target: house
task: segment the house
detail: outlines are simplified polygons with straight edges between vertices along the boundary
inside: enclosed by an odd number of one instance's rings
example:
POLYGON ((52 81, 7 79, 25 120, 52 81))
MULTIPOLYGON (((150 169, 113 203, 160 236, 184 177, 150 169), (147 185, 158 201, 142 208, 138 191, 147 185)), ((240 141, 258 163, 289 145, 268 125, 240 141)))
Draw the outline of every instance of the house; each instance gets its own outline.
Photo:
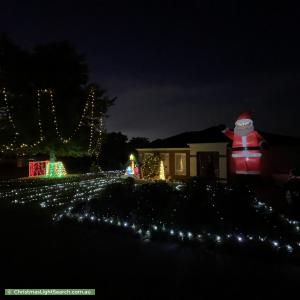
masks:
MULTIPOLYGON (((147 148, 143 148, 137 149, 139 157, 139 161, 143 161, 145 156, 155 153, 159 153, 164 163, 166 178, 175 179, 183 179, 194 176, 197 176, 209 179, 218 179, 226 182, 233 174, 233 164, 231 156, 231 140, 224 135, 217 126, 200 131, 187 132, 164 139, 159 139, 151 142, 147 148)), ((300 138, 291 137, 267 133, 259 131, 266 141, 268 146, 263 152, 261 176, 268 177, 281 173, 288 173, 290 169, 300 165, 300 138)))

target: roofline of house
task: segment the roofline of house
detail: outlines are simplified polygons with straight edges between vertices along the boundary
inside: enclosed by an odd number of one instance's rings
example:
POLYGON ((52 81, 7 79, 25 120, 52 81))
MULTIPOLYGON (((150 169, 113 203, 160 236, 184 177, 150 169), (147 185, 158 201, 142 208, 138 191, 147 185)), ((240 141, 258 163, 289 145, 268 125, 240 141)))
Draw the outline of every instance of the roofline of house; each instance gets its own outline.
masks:
POLYGON ((207 144, 227 144, 230 142, 226 141, 227 142, 223 141, 225 142, 205 142, 191 143, 187 143, 187 145, 195 145, 202 144, 200 145, 207 144))
MULTIPOLYGON (((164 151, 173 150, 190 150, 190 147, 170 147, 163 148, 159 147, 161 148, 138 148, 135 150, 140 151, 151 151, 155 150, 157 151, 161 151, 166 150, 164 151)), ((200 145, 216 144, 220 144, 224 145, 225 143, 226 145, 230 142, 207 142, 205 143, 199 142, 197 143, 187 143, 188 146, 191 145, 195 145, 202 144, 200 145)))
POLYGON ((159 151, 177 150, 189 150, 189 147, 179 148, 174 148, 168 147, 170 148, 138 148, 135 150, 140 151, 150 151, 154 150, 159 151))

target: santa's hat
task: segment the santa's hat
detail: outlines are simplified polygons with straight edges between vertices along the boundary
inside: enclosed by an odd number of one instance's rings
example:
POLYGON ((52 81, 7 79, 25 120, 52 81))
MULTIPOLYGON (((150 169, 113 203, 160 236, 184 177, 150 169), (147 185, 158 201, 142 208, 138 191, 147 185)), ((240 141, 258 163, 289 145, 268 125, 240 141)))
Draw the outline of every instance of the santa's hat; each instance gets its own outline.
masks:
POLYGON ((240 114, 236 121, 236 123, 245 122, 249 122, 253 123, 252 118, 252 112, 250 111, 246 112, 245 112, 241 114, 240 114))

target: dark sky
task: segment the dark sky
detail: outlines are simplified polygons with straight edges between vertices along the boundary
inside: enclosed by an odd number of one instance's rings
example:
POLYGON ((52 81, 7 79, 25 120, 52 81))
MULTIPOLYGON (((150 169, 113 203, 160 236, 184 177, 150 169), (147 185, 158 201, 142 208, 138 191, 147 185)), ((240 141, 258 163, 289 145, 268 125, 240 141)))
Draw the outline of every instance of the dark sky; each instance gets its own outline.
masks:
POLYGON ((138 1, 84 1, 48 0, 38 1, 0 1, 0 31, 6 32, 19 45, 28 48, 37 43, 67 40, 86 55, 90 67, 92 79, 106 87, 111 95, 119 97, 115 107, 111 110, 107 125, 109 131, 120 131, 130 136, 147 136, 151 138, 163 137, 189 130, 200 130, 213 125, 224 123, 232 127, 236 117, 242 111, 251 109, 255 110, 255 125, 262 130, 292 135, 300 136, 299 115, 300 103, 300 44, 299 7, 287 6, 286 1, 276 4, 263 5, 261 1, 138 1))

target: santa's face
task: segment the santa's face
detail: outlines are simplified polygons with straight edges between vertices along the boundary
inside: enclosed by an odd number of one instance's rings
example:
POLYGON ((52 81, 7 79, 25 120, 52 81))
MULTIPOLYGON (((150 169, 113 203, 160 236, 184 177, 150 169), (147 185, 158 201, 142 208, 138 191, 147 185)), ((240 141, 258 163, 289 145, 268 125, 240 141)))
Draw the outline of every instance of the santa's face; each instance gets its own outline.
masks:
POLYGON ((234 130, 235 134, 237 134, 241 136, 245 136, 246 135, 250 132, 254 130, 253 121, 250 119, 239 119, 241 120, 237 120, 235 124, 235 128, 234 130))

